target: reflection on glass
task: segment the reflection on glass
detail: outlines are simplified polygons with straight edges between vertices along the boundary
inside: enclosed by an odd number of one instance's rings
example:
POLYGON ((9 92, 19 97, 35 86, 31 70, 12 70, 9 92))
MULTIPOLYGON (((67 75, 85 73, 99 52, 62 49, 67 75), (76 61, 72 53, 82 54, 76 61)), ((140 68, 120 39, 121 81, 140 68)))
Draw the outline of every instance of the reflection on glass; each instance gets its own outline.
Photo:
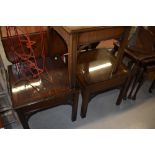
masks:
POLYGON ((32 83, 25 85, 24 83, 24 85, 13 88, 12 87, 12 92, 15 93, 16 93, 23 90, 28 89, 33 87, 31 86, 35 87, 36 86, 40 86, 41 84, 41 80, 37 82, 32 82, 32 83))
POLYGON ((89 72, 91 72, 104 68, 110 67, 112 65, 109 61, 108 63, 104 63, 104 64, 93 67, 91 67, 89 68, 89 72))

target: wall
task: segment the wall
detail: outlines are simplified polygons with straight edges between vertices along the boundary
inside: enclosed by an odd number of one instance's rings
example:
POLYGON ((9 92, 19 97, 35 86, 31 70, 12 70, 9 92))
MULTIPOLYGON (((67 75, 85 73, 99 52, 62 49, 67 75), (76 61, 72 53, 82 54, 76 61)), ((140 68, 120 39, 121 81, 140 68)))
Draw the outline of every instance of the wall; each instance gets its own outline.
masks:
POLYGON ((7 59, 5 54, 4 49, 0 38, 0 54, 2 58, 5 68, 7 69, 7 66, 11 64, 7 59))

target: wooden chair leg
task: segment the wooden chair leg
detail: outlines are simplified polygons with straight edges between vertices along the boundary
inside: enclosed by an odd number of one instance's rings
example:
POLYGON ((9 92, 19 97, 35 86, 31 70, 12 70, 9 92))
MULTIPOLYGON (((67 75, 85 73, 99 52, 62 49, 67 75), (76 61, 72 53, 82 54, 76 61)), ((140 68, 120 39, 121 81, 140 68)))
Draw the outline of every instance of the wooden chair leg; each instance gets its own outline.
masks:
POLYGON ((132 64, 131 68, 129 69, 131 69, 130 74, 127 80, 126 85, 125 91, 123 99, 126 100, 127 98, 127 94, 133 79, 134 73, 135 75, 134 70, 134 65, 136 64, 132 64))
POLYGON ((153 89, 155 84, 155 80, 154 80, 151 85, 149 89, 149 92, 152 93, 152 89, 153 89))
POLYGON ((126 92, 126 84, 124 84, 121 89, 117 100, 116 105, 120 105, 123 98, 126 92))
POLYGON ((139 68, 135 69, 134 73, 135 72, 136 73, 132 76, 136 78, 133 78, 132 88, 131 88, 128 98, 131 99, 132 99, 132 94, 135 88, 138 81, 140 77, 139 72, 140 72, 140 68, 138 69, 139 68))
POLYGON ((133 62, 132 65, 130 63, 130 74, 127 81, 126 86, 126 88, 123 99, 126 100, 127 98, 128 91, 132 83, 134 77, 136 73, 137 68, 135 64, 133 62))
POLYGON ((140 80, 135 92, 133 96, 132 97, 133 100, 136 100, 136 97, 138 92, 142 85, 144 81, 144 78, 140 78, 142 79, 140 80))
POLYGON ((128 66, 127 66, 130 71, 130 74, 126 83, 126 86, 124 95, 123 99, 126 100, 127 98, 127 94, 131 84, 134 76, 136 73, 137 67, 137 63, 136 65, 133 61, 129 61, 128 64, 128 66))
POLYGON ((25 116, 23 111, 16 110, 18 111, 15 112, 17 112, 19 119, 24 129, 29 129, 30 128, 28 122, 29 121, 25 118, 27 117, 25 116))
POLYGON ((73 94, 73 99, 72 112, 72 121, 76 121, 77 117, 78 104, 79 92, 77 92, 73 94))
POLYGON ((131 96, 131 99, 136 100, 136 96, 143 83, 144 79, 143 75, 144 73, 144 68, 141 68, 139 73, 137 74, 139 74, 137 79, 137 83, 138 83, 137 87, 133 96, 131 96))
POLYGON ((81 113, 81 117, 84 118, 86 117, 87 110, 89 101, 90 94, 89 93, 85 91, 85 92, 82 93, 82 100, 81 113))

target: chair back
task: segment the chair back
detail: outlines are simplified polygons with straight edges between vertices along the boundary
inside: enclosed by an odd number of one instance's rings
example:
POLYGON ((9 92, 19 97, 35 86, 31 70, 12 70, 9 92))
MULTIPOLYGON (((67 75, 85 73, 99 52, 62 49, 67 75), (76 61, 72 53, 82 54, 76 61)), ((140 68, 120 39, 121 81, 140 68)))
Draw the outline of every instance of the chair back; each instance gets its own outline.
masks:
POLYGON ((120 48, 119 46, 118 52, 116 58, 116 63, 113 69, 113 74, 116 72, 119 66, 122 62, 123 57, 124 53, 125 50, 124 50, 128 43, 129 35, 130 35, 131 27, 127 26, 126 27, 122 27, 123 30, 121 34, 120 32, 120 35, 116 38, 112 38, 115 39, 121 38, 119 39, 120 41, 120 48))
POLYGON ((137 27, 136 31, 131 38, 128 45, 128 49, 129 48, 133 49, 132 48, 139 50, 142 50, 142 52, 154 51, 155 49, 155 37, 153 33, 150 31, 153 31, 153 29, 155 33, 155 30, 155 29, 150 28, 152 27, 148 28, 150 27, 147 28, 140 26, 138 27, 137 27))

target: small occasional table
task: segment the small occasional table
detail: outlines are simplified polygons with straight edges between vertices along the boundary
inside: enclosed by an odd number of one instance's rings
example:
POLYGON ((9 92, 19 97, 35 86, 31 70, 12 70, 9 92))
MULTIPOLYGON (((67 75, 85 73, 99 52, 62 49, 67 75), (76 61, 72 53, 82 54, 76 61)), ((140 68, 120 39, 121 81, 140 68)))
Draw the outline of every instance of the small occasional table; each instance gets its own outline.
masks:
MULTIPOLYGON (((8 70, 11 96, 13 108, 17 113, 22 124, 24 128, 28 129, 29 127, 28 121, 29 117, 39 111, 54 107, 59 105, 63 105, 68 104, 72 106, 72 121, 76 120, 77 113, 78 97, 78 90, 74 89, 71 89, 69 83, 67 67, 65 66, 61 60, 51 60, 50 58, 46 58, 46 66, 48 71, 48 75, 45 71, 40 78, 33 79, 27 83, 26 82, 26 81, 19 80, 19 78, 16 70, 15 65, 9 66, 8 70)), ((39 61, 38 64, 40 63, 39 61)))
POLYGON ((112 36, 116 38, 118 37, 121 31, 122 33, 122 28, 119 26, 116 27, 112 26, 53 26, 52 25, 51 30, 55 30, 65 41, 67 45, 68 49, 68 62, 69 74, 69 78, 71 82, 71 87, 74 88, 76 84, 76 72, 77 56, 79 49, 80 46, 84 45, 88 45, 92 43, 97 42, 104 40, 111 39, 111 35, 112 36))

